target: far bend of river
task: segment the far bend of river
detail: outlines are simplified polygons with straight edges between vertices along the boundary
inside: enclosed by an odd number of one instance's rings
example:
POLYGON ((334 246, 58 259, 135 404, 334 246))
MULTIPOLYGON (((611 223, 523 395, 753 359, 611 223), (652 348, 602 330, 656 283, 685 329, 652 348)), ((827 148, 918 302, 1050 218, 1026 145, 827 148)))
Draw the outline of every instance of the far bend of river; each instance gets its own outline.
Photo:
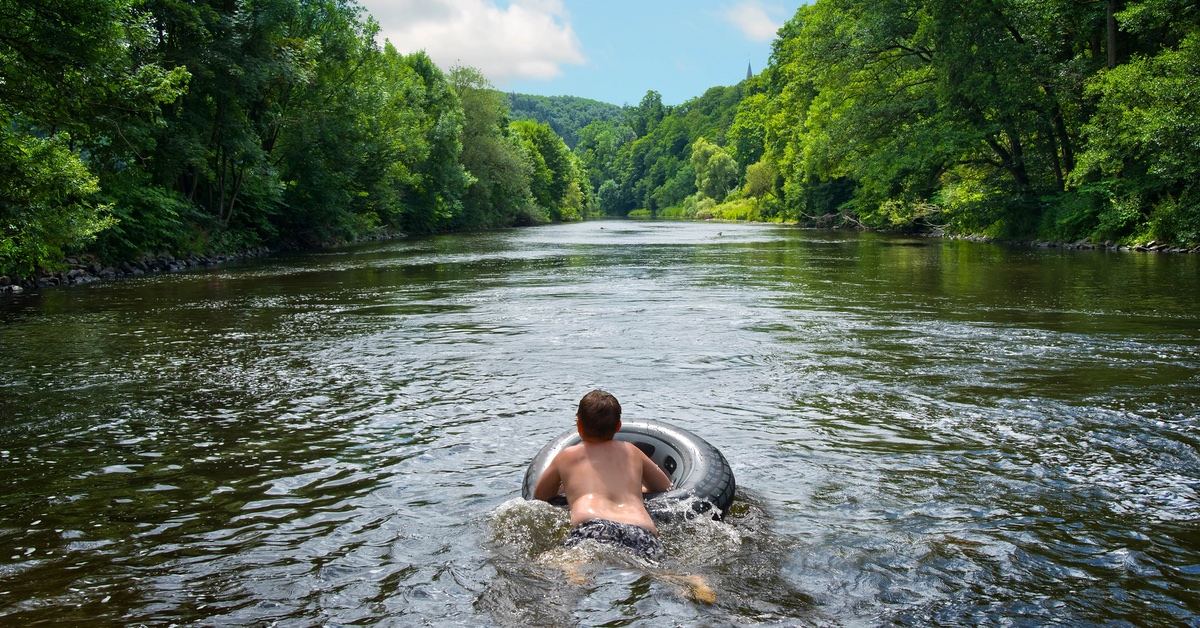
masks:
POLYGON ((0 625, 401 626, 1200 625, 1200 256, 1053 250, 735 224, 605 221, 372 244, 27 295, 0 302, 0 625), (737 476, 739 496, 725 523, 695 520, 663 526, 668 558, 655 570, 603 555, 567 581, 555 547, 567 524, 563 511, 518 496, 525 467, 544 442, 571 426, 579 397, 599 386, 620 398, 626 418, 659 418, 691 430, 721 448, 737 476), (691 600, 680 585, 682 575, 701 575, 718 594, 711 606, 691 600))

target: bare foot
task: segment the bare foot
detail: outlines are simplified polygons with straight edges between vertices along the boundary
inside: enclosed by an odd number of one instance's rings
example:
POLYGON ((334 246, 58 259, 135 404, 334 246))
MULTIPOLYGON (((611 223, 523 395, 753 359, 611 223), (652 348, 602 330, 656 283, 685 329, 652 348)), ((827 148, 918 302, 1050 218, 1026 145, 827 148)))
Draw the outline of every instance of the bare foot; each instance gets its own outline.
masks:
POLYGON ((702 603, 710 604, 716 601, 716 593, 701 576, 695 575, 690 576, 685 576, 682 578, 689 590, 690 596, 695 600, 702 603))
POLYGON ((570 584, 578 586, 586 583, 587 577, 580 569, 579 564, 571 564, 566 566, 565 571, 565 577, 570 584))
POLYGON ((710 604, 716 601, 716 593, 707 583, 702 576, 694 575, 669 575, 667 576, 659 576, 664 580, 680 586, 683 594, 695 601, 706 604, 710 604))

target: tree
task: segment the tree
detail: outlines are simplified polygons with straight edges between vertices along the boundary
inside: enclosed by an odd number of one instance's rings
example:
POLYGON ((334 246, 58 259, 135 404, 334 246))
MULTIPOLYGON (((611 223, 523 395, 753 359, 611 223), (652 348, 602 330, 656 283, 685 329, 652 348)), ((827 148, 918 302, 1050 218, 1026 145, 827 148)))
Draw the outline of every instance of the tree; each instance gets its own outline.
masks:
POLYGON ((622 107, 589 99, 571 96, 557 96, 551 97, 511 93, 504 96, 513 119, 529 119, 548 124, 572 151, 579 143, 581 129, 592 123, 616 121, 626 114, 622 107))
POLYGON ((549 217, 537 207, 531 193, 532 170, 518 139, 508 134, 508 112, 501 96, 478 70, 457 65, 450 73, 450 80, 461 101, 464 113, 462 163, 473 180, 464 198, 464 211, 453 227, 463 229, 544 223, 549 217))
POLYGON ((77 250, 89 244, 97 234, 118 224, 101 197, 96 170, 119 160, 125 168, 137 168, 146 129, 154 125, 161 106, 176 99, 186 84, 189 73, 182 69, 169 70, 134 58, 143 37, 129 3, 123 0, 63 0, 51 3, 0 0, 0 20, 4 25, 0 43, 0 273, 32 274, 35 269, 59 264, 65 251, 77 250))
POLYGON ((778 173, 774 166, 768 161, 764 160, 746 167, 746 194, 757 199, 761 199, 766 196, 775 194, 776 184, 778 173))
POLYGON ((604 181, 619 179, 623 175, 619 172, 621 163, 620 154, 622 150, 628 150, 629 146, 637 139, 637 135, 629 125, 616 121, 597 121, 589 124, 579 131, 579 140, 574 150, 575 154, 579 157, 593 187, 598 188, 604 181))
POLYGON ((32 275, 35 270, 60 263, 66 250, 86 244, 98 233, 115 222, 108 213, 108 208, 94 201, 99 188, 96 179, 69 146, 70 136, 64 133, 52 138, 21 137, 0 128, 0 274, 32 275))
POLYGON ((626 205, 619 185, 614 180, 610 179, 604 182, 599 188, 596 195, 596 201, 600 212, 604 215, 613 216, 621 214, 626 205))
POLYGON ((1129 62, 1098 74, 1088 82, 1088 94, 1097 99, 1096 112, 1083 131, 1088 142, 1073 180, 1087 191, 1098 192, 1091 219, 1083 224, 1094 226, 1096 238, 1117 239, 1134 236, 1168 241, 1183 245, 1200 242, 1200 40, 1200 30, 1195 21, 1173 20, 1172 8, 1180 8, 1173 2, 1146 2, 1121 15, 1136 35, 1172 23, 1179 46, 1164 46, 1154 55, 1135 55, 1129 62))
POLYGON ((1031 229, 1037 223, 1039 198, 1061 194, 1075 158, 1078 118, 1083 106, 1079 74, 1096 62, 1089 59, 1090 8, 1075 2, 906 0, 868 6, 861 0, 831 0, 803 8, 783 33, 788 40, 776 46, 768 91, 800 106, 800 116, 778 106, 767 125, 767 143, 784 176, 787 201, 799 204, 813 185, 852 180, 856 187, 849 209, 870 226, 904 228, 927 221, 937 211, 964 228, 1014 233, 1031 229))
POLYGON ((638 137, 644 137, 654 130, 666 115, 666 109, 663 104, 661 94, 653 90, 649 90, 634 111, 632 127, 638 137))
POLYGON ((695 171, 695 180, 696 188, 704 195, 717 201, 721 201, 736 187, 738 178, 738 170, 736 162, 731 156, 720 147, 700 137, 693 145, 691 161, 692 166, 695 171))
POLYGON ((584 187, 591 189, 577 159, 569 150, 562 139, 546 124, 528 120, 518 120, 510 124, 510 131, 524 147, 531 173, 531 192, 536 202, 549 213, 552 220, 577 220, 581 218, 584 208, 584 187))
POLYGON ((745 98, 739 103, 736 115, 727 133, 727 141, 732 156, 736 159, 743 170, 749 165, 757 162, 763 156, 766 146, 766 131, 769 97, 764 93, 756 93, 745 98))

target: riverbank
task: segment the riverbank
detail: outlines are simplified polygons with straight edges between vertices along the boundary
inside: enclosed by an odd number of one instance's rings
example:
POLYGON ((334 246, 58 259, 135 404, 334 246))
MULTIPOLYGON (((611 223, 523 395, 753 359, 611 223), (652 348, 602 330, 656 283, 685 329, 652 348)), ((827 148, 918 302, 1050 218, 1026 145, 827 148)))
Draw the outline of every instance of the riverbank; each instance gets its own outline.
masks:
POLYGON ((42 270, 36 277, 15 280, 6 276, 0 276, 0 294, 20 294, 27 291, 57 286, 75 286, 116 279, 138 277, 150 274, 173 272, 200 267, 214 267, 229 261, 267 256, 278 251, 261 246, 228 255, 195 255, 177 258, 169 253, 153 256, 145 256, 139 259, 112 264, 105 264, 97 258, 89 255, 68 257, 65 261, 65 269, 57 271, 42 270))
MULTIPOLYGON (((1014 246, 1027 246, 1041 248, 1056 248, 1068 250, 1102 250, 1116 252, 1173 253, 1200 253, 1200 246, 1190 247, 1180 247, 1156 241, 1134 244, 1122 244, 1111 242, 1097 243, 1086 240, 1080 240, 1075 242, 1042 240, 1004 240, 999 242, 1014 246)), ((844 216, 832 214, 795 224, 800 227, 819 230, 824 229, 834 230, 845 229, 873 231, 856 221, 846 221, 844 216)), ((999 241, 987 236, 952 234, 941 231, 923 231, 912 234, 922 237, 952 239, 983 243, 999 241)), ((715 218, 706 218, 701 220, 734 223, 780 224, 780 222, 747 220, 731 220, 715 218)), ((893 235, 904 235, 903 233, 891 231, 879 231, 893 235)))
POLYGON ((407 237, 403 232, 384 232, 350 241, 337 240, 317 245, 303 246, 299 244, 271 247, 264 245, 247 248, 230 254, 180 255, 165 253, 154 255, 145 255, 138 259, 107 264, 96 255, 86 254, 68 257, 63 263, 63 269, 54 271, 42 270, 35 277, 15 278, 0 275, 0 296, 22 294, 28 291, 52 287, 85 285, 101 281, 139 277, 152 274, 175 272, 196 268, 212 268, 227 262, 268 256, 290 250, 316 250, 358 242, 381 241, 407 237))
MULTIPOLYGON (((1071 242, 1060 240, 998 240, 984 235, 974 234, 953 234, 936 228, 918 231, 914 235, 926 237, 955 239, 976 242, 999 242, 1015 246, 1030 246, 1040 248, 1057 248, 1069 250, 1103 250, 1117 252, 1180 253, 1200 253, 1200 246, 1190 247, 1181 247, 1157 241, 1150 241, 1134 244, 1124 244, 1111 241, 1099 243, 1084 239, 1071 242)), ((825 228, 834 229, 847 228, 870 231, 871 229, 843 214, 827 214, 797 224, 811 228, 821 229, 825 228)), ((884 233, 900 234, 890 231, 880 231, 884 233)))
MULTIPOLYGON (((1085 240, 1075 242, 1053 241, 1004 241, 1005 244, 1016 246, 1026 246, 1040 248, 1055 248, 1069 250, 1089 250, 1119 252, 1163 253, 1172 253, 1183 254, 1200 253, 1200 246, 1190 248, 1173 246, 1155 241, 1131 245, 1116 244, 1111 242, 1101 243, 1096 243, 1085 240)), ((965 240, 975 242, 996 242, 985 236, 971 235, 967 236, 936 233, 927 233, 922 235, 928 237, 965 240)))
POLYGON ((1155 241, 1134 245, 1120 245, 1108 243, 1102 244, 1097 244, 1085 241, 1072 243, 1043 241, 1032 243, 1032 246, 1043 248, 1059 248, 1075 250, 1101 250, 1135 252, 1164 253, 1200 253, 1200 246, 1191 248, 1177 247, 1155 241))

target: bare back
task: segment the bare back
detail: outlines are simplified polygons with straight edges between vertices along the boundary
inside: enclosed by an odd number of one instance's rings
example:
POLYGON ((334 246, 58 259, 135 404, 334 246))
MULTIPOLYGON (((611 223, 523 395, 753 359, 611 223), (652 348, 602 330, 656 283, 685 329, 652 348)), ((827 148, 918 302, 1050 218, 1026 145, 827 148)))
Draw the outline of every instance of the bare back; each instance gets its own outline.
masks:
POLYGON ((535 490, 535 498, 547 500, 558 494, 560 489, 565 492, 570 506, 572 526, 598 518, 640 526, 657 534, 657 529, 644 506, 642 490, 643 486, 652 491, 664 491, 670 488, 669 478, 642 452, 630 443, 616 440, 594 442, 585 441, 565 449, 558 454, 540 478, 535 490))

